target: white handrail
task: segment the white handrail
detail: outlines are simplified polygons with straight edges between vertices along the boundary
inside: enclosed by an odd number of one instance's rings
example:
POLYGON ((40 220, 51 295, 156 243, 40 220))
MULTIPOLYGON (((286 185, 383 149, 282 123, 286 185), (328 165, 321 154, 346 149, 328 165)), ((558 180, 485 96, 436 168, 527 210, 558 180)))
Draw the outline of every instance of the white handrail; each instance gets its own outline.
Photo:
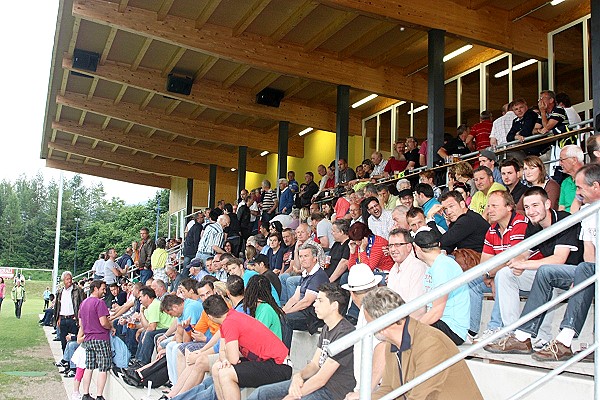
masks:
MULTIPOLYGON (((335 355, 358 342, 405 317, 436 299, 481 276, 486 272, 508 261, 534 246, 554 236, 560 232, 578 223, 589 216, 596 215, 596 222, 600 227, 600 200, 547 228, 518 244, 465 272, 458 277, 377 319, 363 327, 335 341, 328 346, 329 355, 335 355)), ((402 386, 403 393, 449 366, 482 347, 488 342, 500 336, 500 332, 484 342, 474 346, 472 351, 467 350, 444 362, 402 386), (457 358, 452 363, 453 358, 457 358)), ((371 377, 372 363, 361 363, 361 393, 360 400, 369 400, 371 396, 371 377), (369 369, 369 373, 363 372, 363 368, 369 369), (366 387, 363 394, 362 386, 366 387)), ((517 327, 524 322, 543 311, 544 307, 550 308, 549 302, 503 330, 505 331, 517 327)), ((572 289, 559 297, 561 299, 569 297, 576 292, 572 289)), ((599 374, 596 378, 596 385, 600 387, 598 380, 600 376, 600 369, 596 363, 595 372, 599 374)), ((600 333, 597 328, 595 343, 600 343, 600 333)), ((600 236, 596 236, 596 248, 600 250, 600 236)), ((600 263, 600 251, 596 251, 596 261, 600 263)), ((600 322, 600 308, 596 316, 596 322, 600 322)), ((400 390, 395 390, 393 395, 398 396, 400 390)), ((596 276, 583 283, 596 280, 596 276)), ((578 286, 579 291, 583 288, 583 284, 578 286)), ((597 295, 599 291, 597 283, 596 287, 597 295)), ((395 398, 387 396, 383 399, 395 398)), ((600 399, 600 393, 595 399, 600 399)))

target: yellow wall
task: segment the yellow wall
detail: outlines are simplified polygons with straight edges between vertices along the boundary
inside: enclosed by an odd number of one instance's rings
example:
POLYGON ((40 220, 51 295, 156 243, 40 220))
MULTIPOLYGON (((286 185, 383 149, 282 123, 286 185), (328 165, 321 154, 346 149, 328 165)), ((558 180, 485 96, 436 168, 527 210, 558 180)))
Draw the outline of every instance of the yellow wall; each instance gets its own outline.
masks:
MULTIPOLYGON (((317 168, 320 163, 327 166, 335 159, 335 133, 326 131, 317 130, 309 134, 304 137, 304 158, 287 156, 288 170, 292 170, 296 172, 296 180, 300 183, 304 182, 304 173, 311 170, 315 176, 316 183, 321 179, 317 172, 317 168)), ((251 172, 247 172, 246 177, 246 188, 251 189, 260 187, 262 180, 267 179, 271 182, 273 188, 276 186, 277 176, 277 166, 278 154, 270 154, 266 156, 267 158, 267 174, 259 174, 251 172)), ((353 168, 362 161, 362 136, 349 136, 349 164, 353 168)))
MULTIPOLYGON (((232 172, 223 168, 217 168, 216 202, 222 199, 232 203, 237 200, 237 172, 232 172)), ((171 214, 186 208, 187 188, 187 180, 184 178, 179 178, 173 177, 171 180, 171 189, 169 205, 169 213, 171 214)), ((208 179, 206 180, 194 180, 193 200, 192 204, 194 208, 205 208, 208 204, 208 179)))

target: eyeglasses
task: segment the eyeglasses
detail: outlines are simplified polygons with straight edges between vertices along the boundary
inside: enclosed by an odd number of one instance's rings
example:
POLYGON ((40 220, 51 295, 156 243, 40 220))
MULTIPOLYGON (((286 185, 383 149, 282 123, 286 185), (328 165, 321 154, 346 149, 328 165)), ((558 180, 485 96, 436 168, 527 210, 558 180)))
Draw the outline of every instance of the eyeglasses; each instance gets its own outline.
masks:
POLYGON ((563 162, 568 159, 572 158, 576 158, 572 156, 568 157, 562 158, 559 158, 559 162, 563 162))
POLYGON ((406 242, 402 242, 404 243, 400 243, 388 244, 389 249, 398 248, 401 246, 406 245, 412 245, 412 243, 406 242))

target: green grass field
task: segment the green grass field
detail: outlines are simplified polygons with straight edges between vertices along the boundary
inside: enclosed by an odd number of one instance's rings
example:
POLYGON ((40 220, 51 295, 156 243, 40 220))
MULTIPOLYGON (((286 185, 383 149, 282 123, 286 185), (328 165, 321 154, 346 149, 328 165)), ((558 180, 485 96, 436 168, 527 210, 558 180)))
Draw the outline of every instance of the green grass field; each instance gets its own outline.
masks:
POLYGON ((57 369, 53 364, 53 360, 48 350, 44 351, 48 346, 43 330, 38 324, 38 314, 42 312, 44 302, 41 295, 50 282, 34 281, 27 281, 25 285, 27 297, 23 306, 21 319, 16 319, 14 312, 14 305, 10 298, 10 291, 13 285, 12 281, 6 281, 7 286, 6 294, 0 314, 0 399, 7 400, 14 399, 53 398, 61 398, 45 392, 40 398, 40 393, 31 393, 33 388, 42 385, 44 381, 50 380, 61 381, 57 369), (4 374, 9 371, 33 371, 47 373, 42 377, 18 377, 4 374))

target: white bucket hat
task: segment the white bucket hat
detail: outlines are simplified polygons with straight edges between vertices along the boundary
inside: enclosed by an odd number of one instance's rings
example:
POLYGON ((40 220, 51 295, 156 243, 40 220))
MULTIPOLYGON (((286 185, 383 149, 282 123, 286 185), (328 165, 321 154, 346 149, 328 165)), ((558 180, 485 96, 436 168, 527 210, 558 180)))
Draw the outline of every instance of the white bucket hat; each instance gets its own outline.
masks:
POLYGON ((368 289, 377 286, 380 282, 383 276, 379 275, 374 275, 373 272, 369 266, 363 263, 361 263, 353 266, 350 270, 348 277, 348 283, 343 285, 342 284, 342 288, 350 291, 359 291, 368 289))

